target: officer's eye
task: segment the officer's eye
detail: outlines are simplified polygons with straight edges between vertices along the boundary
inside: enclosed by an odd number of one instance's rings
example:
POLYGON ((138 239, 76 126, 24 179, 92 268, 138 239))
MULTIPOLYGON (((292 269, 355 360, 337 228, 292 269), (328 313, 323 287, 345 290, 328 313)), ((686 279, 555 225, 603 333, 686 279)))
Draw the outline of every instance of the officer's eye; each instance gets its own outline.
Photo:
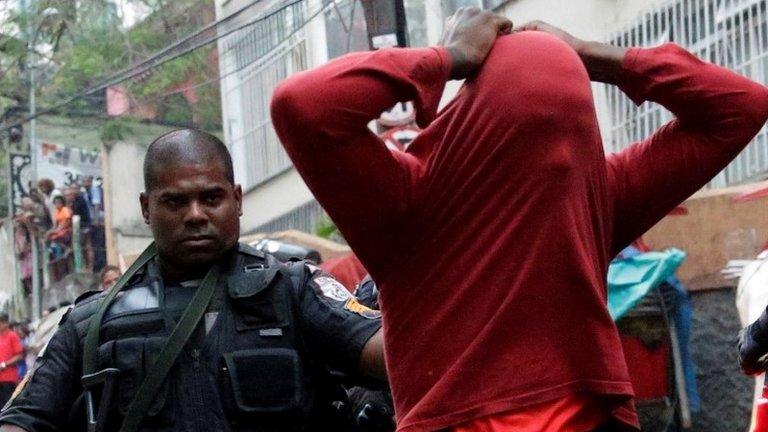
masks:
POLYGON ((163 203, 170 206, 176 207, 180 206, 184 204, 184 200, 182 197, 173 195, 167 195, 162 198, 161 201, 163 203))
POLYGON ((205 204, 209 205, 213 205, 217 204, 221 201, 223 194, 219 192, 210 192, 212 193, 207 193, 202 196, 202 200, 205 204))

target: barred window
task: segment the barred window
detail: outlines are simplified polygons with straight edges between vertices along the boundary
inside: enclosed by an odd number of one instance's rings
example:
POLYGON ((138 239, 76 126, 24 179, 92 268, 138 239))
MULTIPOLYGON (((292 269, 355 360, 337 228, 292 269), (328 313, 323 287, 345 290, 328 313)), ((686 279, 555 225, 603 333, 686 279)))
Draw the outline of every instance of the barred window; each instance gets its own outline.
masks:
POLYGON ((242 125, 242 134, 230 138, 229 146, 242 145, 245 151, 247 171, 242 173, 243 187, 247 190, 291 168, 291 162, 280 143, 272 126, 269 114, 269 106, 273 91, 277 84, 292 73, 306 69, 308 65, 307 43, 302 28, 311 13, 307 0, 280 3, 278 8, 259 15, 252 24, 228 37, 223 54, 225 68, 221 75, 234 75, 237 79, 237 86, 227 89, 226 97, 234 101, 239 100, 240 110, 239 120, 242 125))
MULTIPOLYGON (((668 42, 677 43, 704 59, 729 68, 756 81, 764 83, 768 82, 768 36, 766 0, 676 0, 658 8, 650 10, 631 26, 612 35, 610 42, 624 47, 636 46, 649 47, 668 42)), ((619 151, 637 141, 647 137, 672 118, 672 114, 658 104, 646 103, 637 108, 616 86, 605 86, 610 116, 610 140, 607 147, 608 151, 619 151)), ((710 187, 727 186, 759 178, 768 173, 768 141, 764 127, 752 143, 720 174, 710 183, 710 187)))

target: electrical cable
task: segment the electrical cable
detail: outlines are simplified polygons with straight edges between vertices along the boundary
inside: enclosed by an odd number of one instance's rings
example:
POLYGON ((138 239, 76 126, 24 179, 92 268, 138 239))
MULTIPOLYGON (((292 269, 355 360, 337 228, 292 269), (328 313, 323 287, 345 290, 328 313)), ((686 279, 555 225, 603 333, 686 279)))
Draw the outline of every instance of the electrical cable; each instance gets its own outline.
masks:
POLYGON ((5 123, 0 126, 1 131, 15 126, 19 126, 42 115, 49 114, 75 101, 140 75, 222 38, 247 27, 255 25, 304 0, 295 0, 269 12, 253 20, 223 32, 215 34, 207 39, 194 43, 190 42, 196 37, 210 30, 235 18, 251 7, 264 0, 255 0, 244 7, 222 19, 210 24, 177 42, 165 48, 138 64, 122 70, 102 80, 98 84, 85 89, 50 107, 40 110, 33 116, 29 115, 13 123, 5 123), (169 56, 165 56, 176 48, 187 43, 187 47, 169 56))
MULTIPOLYGON (((218 82, 243 70, 250 67, 258 70, 268 64, 284 51, 289 44, 288 41, 297 33, 307 26, 311 21, 334 5, 339 0, 333 0, 324 6, 319 7, 316 11, 310 13, 305 20, 298 25, 280 41, 263 54, 255 61, 244 64, 236 68, 209 80, 164 93, 154 98, 141 100, 142 104, 147 104, 159 101, 168 96, 214 83, 218 82)), ((246 24, 230 31, 226 35, 230 34, 234 31, 240 30, 248 26, 261 22, 290 7, 302 1, 303 0, 298 0, 285 4, 279 9, 273 11, 255 21, 246 24)), ((38 111, 38 113, 34 118, 51 113, 57 109, 71 102, 68 99, 67 103, 58 104, 53 107, 38 111)), ((22 124, 34 117, 23 119, 15 124, 22 124)), ((5 129, 0 126, 0 130, 5 129)), ((227 52, 234 48, 224 51, 227 52)))

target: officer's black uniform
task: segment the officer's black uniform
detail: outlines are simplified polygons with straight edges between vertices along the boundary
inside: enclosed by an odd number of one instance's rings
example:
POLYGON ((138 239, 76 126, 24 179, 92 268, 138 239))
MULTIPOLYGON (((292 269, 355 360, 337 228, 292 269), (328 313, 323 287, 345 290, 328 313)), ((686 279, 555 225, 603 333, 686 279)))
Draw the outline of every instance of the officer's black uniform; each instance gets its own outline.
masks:
MULTIPOLYGON (((355 375, 364 343, 381 327, 379 313, 363 307, 336 281, 313 266, 300 262, 282 264, 252 248, 240 245, 237 253, 232 253, 210 306, 166 379, 142 425, 142 431, 220 431, 245 432, 342 430, 339 426, 330 424, 334 396, 328 393, 338 386, 331 384, 329 370, 355 375)), ((106 431, 118 430, 127 407, 144 377, 194 293, 195 286, 163 286, 153 261, 130 281, 109 308, 102 322, 97 360, 98 369, 114 367, 120 370, 106 431)), ((85 430, 82 376, 83 343, 91 317, 98 307, 103 294, 79 300, 37 361, 21 391, 0 415, 0 423, 12 423, 30 431, 85 430)))

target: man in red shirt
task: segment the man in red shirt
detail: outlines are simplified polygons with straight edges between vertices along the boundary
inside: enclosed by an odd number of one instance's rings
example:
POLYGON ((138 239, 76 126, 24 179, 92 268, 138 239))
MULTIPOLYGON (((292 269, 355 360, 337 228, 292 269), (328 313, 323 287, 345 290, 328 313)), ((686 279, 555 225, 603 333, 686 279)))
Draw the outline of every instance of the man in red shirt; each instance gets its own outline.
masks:
POLYGON ((10 398, 14 391, 19 379, 18 374, 17 364, 23 357, 23 348, 19 337, 10 327, 9 319, 7 314, 0 314, 0 406, 3 406, 10 398))
POLYGON ((609 259, 713 177, 747 145, 768 118, 768 89, 728 70, 704 62, 671 43, 650 49, 616 47, 580 40, 548 25, 533 22, 508 36, 509 22, 490 13, 464 8, 453 17, 441 46, 354 53, 289 78, 275 91, 272 108, 274 126, 299 172, 379 285, 389 377, 400 431, 576 431, 636 429, 638 424, 632 403, 632 391, 617 331, 606 307, 606 276, 609 259), (604 155, 589 79, 617 85, 637 103, 655 100, 677 116, 647 139, 617 154, 604 155), (368 122, 398 101, 414 100, 419 125, 424 129, 406 152, 390 151, 367 127, 368 122), (438 114, 437 107, 447 79, 467 79, 455 99, 438 114))

